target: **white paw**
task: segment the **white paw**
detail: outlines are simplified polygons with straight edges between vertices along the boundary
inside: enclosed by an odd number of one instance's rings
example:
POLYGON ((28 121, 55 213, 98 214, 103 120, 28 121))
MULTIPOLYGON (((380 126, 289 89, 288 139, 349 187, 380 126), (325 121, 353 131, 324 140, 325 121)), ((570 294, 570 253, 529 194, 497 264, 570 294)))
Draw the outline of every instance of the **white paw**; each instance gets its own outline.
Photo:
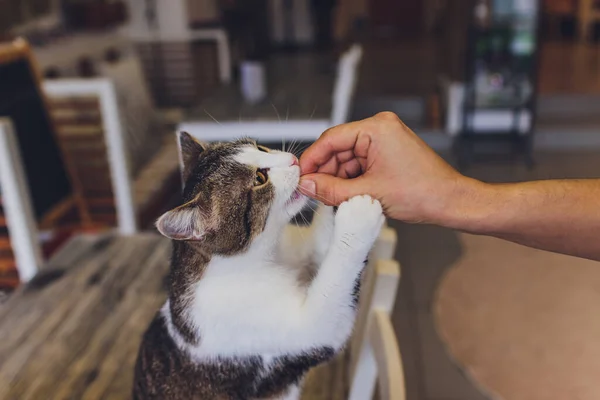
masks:
POLYGON ((363 195, 354 197, 343 203, 339 207, 335 217, 334 237, 340 247, 352 252, 358 253, 357 256, 366 257, 371 248, 379 235, 385 219, 380 202, 367 195, 363 195))

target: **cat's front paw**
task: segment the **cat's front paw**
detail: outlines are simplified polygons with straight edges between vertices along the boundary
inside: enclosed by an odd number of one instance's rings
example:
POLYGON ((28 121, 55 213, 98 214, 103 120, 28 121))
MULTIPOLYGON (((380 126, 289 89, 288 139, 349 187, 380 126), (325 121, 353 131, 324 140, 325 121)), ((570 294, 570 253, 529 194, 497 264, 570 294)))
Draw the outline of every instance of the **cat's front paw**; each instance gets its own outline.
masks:
POLYGON ((371 248, 378 237, 385 219, 380 202, 367 195, 356 196, 341 204, 335 216, 334 240, 336 240, 339 247, 360 257, 366 257, 371 248))

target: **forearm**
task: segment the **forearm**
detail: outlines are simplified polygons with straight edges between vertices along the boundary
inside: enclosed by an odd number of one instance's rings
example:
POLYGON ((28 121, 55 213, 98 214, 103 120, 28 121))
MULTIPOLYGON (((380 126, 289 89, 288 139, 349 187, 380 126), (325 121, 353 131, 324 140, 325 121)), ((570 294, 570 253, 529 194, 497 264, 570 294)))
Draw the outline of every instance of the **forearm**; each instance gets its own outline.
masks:
POLYGON ((440 224, 449 227, 470 233, 494 236, 535 248, 592 259, 600 261, 600 179, 592 180, 555 180, 508 184, 487 184, 470 180, 456 197, 456 201, 440 212, 440 224))

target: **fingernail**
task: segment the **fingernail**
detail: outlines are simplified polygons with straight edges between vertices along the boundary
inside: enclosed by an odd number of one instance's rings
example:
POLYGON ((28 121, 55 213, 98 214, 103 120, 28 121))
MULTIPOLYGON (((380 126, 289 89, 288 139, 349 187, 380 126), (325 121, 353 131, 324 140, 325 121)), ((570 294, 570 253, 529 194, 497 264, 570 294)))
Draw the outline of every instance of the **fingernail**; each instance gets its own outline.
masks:
POLYGON ((315 194, 316 192, 316 185, 314 181, 308 180, 302 180, 300 183, 300 190, 306 194, 315 194))

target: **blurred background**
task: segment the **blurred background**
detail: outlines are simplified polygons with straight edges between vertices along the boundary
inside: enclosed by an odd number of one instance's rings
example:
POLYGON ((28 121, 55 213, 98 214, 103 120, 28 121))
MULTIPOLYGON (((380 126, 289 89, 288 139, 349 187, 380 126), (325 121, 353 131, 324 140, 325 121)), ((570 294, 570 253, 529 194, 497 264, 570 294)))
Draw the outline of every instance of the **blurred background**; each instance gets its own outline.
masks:
MULTIPOLYGON (((271 147, 292 146, 298 154, 329 126, 391 110, 445 158, 464 173, 486 181, 503 182, 553 178, 588 178, 600 176, 600 0, 0 0, 0 160, 0 205, 0 286, 8 308, 0 311, 14 320, 0 328, 7 335, 27 317, 20 290, 52 265, 49 282, 54 282, 85 257, 73 250, 73 240, 97 257, 102 248, 85 241, 92 235, 118 234, 132 238, 152 230, 156 217, 179 201, 180 179, 175 131, 185 130, 205 141, 230 140, 246 134, 271 147)), ((594 380, 600 371, 600 328, 593 305, 600 301, 600 268, 587 262, 513 246, 494 239, 477 238, 443 229, 390 222, 399 237, 395 258, 402 264, 402 278, 392 317, 402 354, 408 399, 432 400, 486 399, 494 393, 505 399, 599 399, 600 389, 594 380)), ((17 389, 1 398, 29 398, 17 389)), ((0 355, 16 357, 2 342, 0 355)), ((151 248, 156 243, 135 239, 151 248)))

